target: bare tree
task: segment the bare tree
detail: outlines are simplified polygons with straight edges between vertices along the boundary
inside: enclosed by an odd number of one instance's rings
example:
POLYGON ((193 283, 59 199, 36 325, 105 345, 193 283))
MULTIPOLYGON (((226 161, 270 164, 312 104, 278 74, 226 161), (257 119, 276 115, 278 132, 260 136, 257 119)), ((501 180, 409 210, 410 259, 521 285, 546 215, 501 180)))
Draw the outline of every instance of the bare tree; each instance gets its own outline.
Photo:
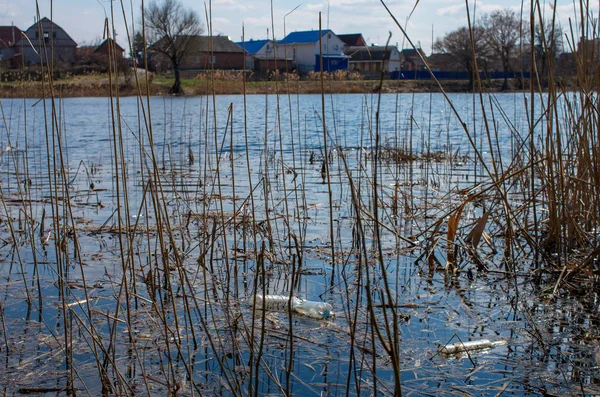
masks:
POLYGON ((163 55, 169 59, 172 65, 175 81, 171 89, 172 94, 178 94, 182 93, 180 78, 180 64, 182 59, 190 50, 190 42, 193 37, 199 35, 203 30, 198 14, 192 10, 186 9, 176 0, 162 0, 161 2, 153 1, 145 8, 143 17, 145 22, 147 39, 151 44, 150 49, 163 55))
POLYGON ((483 30, 481 27, 474 27, 471 32, 466 27, 462 27, 447 34, 441 39, 437 39, 433 47, 435 51, 449 54, 454 60, 458 64, 466 70, 469 76, 469 89, 473 88, 473 74, 475 70, 475 59, 479 68, 486 65, 487 59, 487 49, 485 45, 483 30))
POLYGON ((507 74, 511 71, 511 63, 518 55, 520 46, 527 34, 526 28, 528 23, 523 21, 517 13, 508 9, 502 9, 483 16, 481 20, 481 25, 485 31, 485 42, 487 46, 496 59, 502 64, 502 70, 504 74, 503 91, 508 88, 507 74))

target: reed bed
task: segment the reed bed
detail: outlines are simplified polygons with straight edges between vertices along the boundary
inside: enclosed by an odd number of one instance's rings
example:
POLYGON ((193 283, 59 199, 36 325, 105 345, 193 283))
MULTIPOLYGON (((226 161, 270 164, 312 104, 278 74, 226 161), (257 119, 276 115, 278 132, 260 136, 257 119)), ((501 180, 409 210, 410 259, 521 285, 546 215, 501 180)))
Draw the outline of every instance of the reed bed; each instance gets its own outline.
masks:
MULTIPOLYGON (((486 92, 482 80, 469 98, 472 124, 453 105, 461 99, 445 93, 443 84, 432 80, 445 95, 446 116, 433 120, 433 94, 384 96, 381 81, 373 94, 354 96, 352 113, 361 121, 350 128, 336 96, 325 93, 329 80, 319 75, 320 97, 309 115, 301 113, 295 80, 275 77, 276 89, 257 105, 244 95, 224 105, 214 93, 216 71, 201 77, 209 94, 192 100, 152 97, 147 82, 136 75, 136 98, 123 98, 116 63, 111 66, 104 114, 95 133, 104 136, 102 149, 85 146, 86 137, 70 105, 42 64, 44 97, 33 103, 27 99, 0 102, 2 117, 0 261, 0 388, 3 394, 130 395, 408 395, 597 393, 600 341, 598 299, 598 158, 598 69, 584 49, 577 52, 577 89, 569 92, 556 83, 551 67, 540 81, 531 81, 529 92, 513 94, 513 105, 523 110, 523 120, 513 120, 498 94, 486 92), (260 310, 253 302, 267 293, 333 303, 336 317, 317 321, 293 313, 291 303, 278 310, 260 310), (508 347, 450 358, 440 355, 436 347, 457 337, 472 339, 492 337, 507 340, 508 347), (394 112, 381 113, 391 101, 394 112), (456 143, 457 130, 466 144, 456 143)), ((579 28, 574 27, 569 39, 597 38, 594 19, 583 13, 579 28)))

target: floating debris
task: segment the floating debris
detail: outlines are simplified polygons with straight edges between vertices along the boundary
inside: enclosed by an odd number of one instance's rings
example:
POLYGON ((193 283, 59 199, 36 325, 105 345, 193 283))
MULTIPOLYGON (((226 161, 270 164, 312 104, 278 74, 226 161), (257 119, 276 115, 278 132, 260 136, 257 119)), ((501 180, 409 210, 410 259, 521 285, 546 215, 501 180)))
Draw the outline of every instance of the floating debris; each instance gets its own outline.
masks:
POLYGON ((295 297, 291 297, 283 295, 267 295, 263 296, 258 293, 252 301, 255 307, 264 310, 286 310, 289 304, 292 311, 305 316, 316 319, 327 319, 333 316, 333 308, 331 304, 323 302, 310 301, 295 297))
POLYGON ((446 355, 451 355, 463 352, 467 352, 486 349, 490 349, 494 347, 507 344, 507 342, 503 340, 493 342, 484 338, 483 340, 470 341, 466 342, 460 342, 453 344, 444 345, 439 347, 439 352, 446 355))

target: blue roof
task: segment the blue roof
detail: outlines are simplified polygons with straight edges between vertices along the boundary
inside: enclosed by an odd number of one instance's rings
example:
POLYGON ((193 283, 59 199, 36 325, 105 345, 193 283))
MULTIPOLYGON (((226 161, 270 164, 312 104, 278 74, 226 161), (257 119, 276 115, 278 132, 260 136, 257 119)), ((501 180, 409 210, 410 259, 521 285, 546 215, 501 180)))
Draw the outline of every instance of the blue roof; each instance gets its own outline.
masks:
POLYGON ((267 43, 271 41, 272 40, 249 40, 251 41, 241 42, 236 42, 235 44, 239 45, 240 47, 245 48, 246 52, 250 54, 255 54, 267 43))
MULTIPOLYGON (((319 39, 319 30, 312 30, 310 31, 300 31, 291 33, 287 35, 284 39, 279 41, 280 44, 309 44, 316 43, 319 39)), ((321 31, 323 36, 332 31, 327 29, 321 31)))

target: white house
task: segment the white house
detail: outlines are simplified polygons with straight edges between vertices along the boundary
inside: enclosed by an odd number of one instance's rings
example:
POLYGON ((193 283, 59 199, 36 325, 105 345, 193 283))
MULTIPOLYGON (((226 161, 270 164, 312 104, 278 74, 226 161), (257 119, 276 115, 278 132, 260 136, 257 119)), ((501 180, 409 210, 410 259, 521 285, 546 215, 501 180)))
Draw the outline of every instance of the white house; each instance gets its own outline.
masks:
POLYGON ((348 57, 344 55, 344 42, 330 30, 322 30, 320 36, 319 31, 310 30, 290 33, 283 39, 278 42, 280 51, 283 48, 287 58, 291 58, 294 65, 300 73, 306 73, 310 71, 320 71, 321 57, 324 71, 348 70, 348 57), (322 42, 322 48, 319 46, 322 42))

